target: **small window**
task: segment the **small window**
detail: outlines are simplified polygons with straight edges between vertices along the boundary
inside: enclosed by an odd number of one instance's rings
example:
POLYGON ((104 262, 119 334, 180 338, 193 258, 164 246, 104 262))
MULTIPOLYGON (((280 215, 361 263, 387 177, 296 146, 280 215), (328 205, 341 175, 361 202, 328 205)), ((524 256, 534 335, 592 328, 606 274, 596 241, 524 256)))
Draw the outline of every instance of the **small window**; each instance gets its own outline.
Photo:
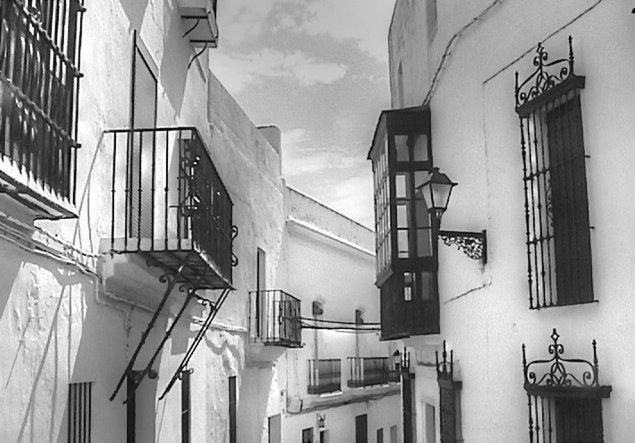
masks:
POLYGON ((356 438, 355 443, 368 443, 368 432, 367 415, 364 414, 356 416, 355 421, 355 434, 356 438))
POLYGON ((376 434, 376 442, 379 443, 384 443, 384 435, 383 428, 379 428, 381 429, 377 429, 376 434))
POLYGON ((328 435, 328 431, 326 430, 321 430, 320 433, 320 443, 327 443, 329 442, 328 435))
POLYGON ((396 425, 394 425, 390 427, 390 443, 398 443, 398 429, 396 425))
POLYGON ((436 443, 436 430, 435 415, 436 413, 435 408, 432 404, 425 403, 425 411, 424 434, 425 438, 424 443, 436 443))
POLYGON ((92 382, 86 382, 84 383, 70 383, 68 393, 68 439, 69 443, 83 443, 91 441, 92 409, 92 382))
POLYGON ((313 443, 313 428, 307 428, 302 430, 302 443, 313 443))

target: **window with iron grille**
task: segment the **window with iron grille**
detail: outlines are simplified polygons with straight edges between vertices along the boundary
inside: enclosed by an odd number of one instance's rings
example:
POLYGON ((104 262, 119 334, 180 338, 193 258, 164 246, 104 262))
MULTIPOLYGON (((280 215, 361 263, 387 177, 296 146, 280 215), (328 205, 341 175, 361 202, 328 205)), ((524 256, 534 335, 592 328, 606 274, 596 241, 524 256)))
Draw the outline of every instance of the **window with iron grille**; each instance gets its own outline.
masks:
MULTIPOLYGON (((75 203, 76 157, 77 141, 77 109, 80 73, 79 68, 83 6, 83 0, 3 0, 0 4, 0 161, 18 170, 22 178, 31 180, 60 200, 71 205, 75 203)), ((0 171, 0 178, 12 187, 20 188, 12 174, 8 174, 4 167, 0 171)), ((65 210, 55 210, 49 214, 52 218, 73 216, 65 210)), ((20 199, 28 204, 29 199, 20 199)))
POLYGON ((569 57, 549 62, 544 48, 539 43, 534 63, 537 69, 520 84, 516 73, 516 111, 520 119, 520 133, 524 180, 526 236, 530 308, 538 308, 593 302, 590 232, 584 147, 581 108, 580 90, 584 88, 585 78, 574 74, 572 43, 569 38, 569 57), (548 73, 550 67, 557 70, 557 74, 548 73))
POLYGON ((68 435, 68 443, 87 443, 91 442, 91 426, 92 404, 92 385, 90 381, 83 383, 70 383, 68 393, 68 419, 67 423, 68 435))
POLYGON ((596 342, 592 341, 593 351, 593 360, 589 361, 577 358, 571 359, 563 357, 565 347, 558 342, 559 336, 555 328, 551 336, 553 343, 548 346, 548 352, 551 358, 527 362, 525 344, 522 348, 523 353, 524 387, 527 394, 529 439, 531 443, 603 443, 602 399, 609 397, 612 387, 599 385, 598 376, 598 364, 596 342))

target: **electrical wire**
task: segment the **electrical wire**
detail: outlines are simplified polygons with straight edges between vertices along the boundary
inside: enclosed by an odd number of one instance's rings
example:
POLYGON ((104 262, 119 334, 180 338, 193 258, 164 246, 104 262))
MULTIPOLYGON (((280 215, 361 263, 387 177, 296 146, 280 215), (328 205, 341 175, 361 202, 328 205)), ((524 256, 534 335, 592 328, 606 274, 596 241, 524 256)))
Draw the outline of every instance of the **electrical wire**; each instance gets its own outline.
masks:
POLYGON ((338 324, 355 325, 381 325, 381 323, 377 322, 366 322, 360 323, 343 321, 329 320, 325 320, 317 318, 301 317, 297 317, 301 320, 304 320, 317 322, 328 323, 338 324))

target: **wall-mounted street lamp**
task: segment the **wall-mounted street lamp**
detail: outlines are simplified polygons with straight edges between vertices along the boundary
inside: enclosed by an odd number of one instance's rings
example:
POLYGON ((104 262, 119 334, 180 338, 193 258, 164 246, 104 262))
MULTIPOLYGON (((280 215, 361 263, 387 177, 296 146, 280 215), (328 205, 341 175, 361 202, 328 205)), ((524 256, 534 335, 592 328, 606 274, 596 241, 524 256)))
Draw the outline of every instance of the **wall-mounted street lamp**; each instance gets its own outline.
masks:
POLYGON ((431 217, 432 221, 433 235, 440 239, 447 245, 455 245, 469 257, 476 260, 481 259, 484 264, 487 263, 487 246, 486 229, 481 232, 447 231, 440 229, 442 215, 446 211, 452 190, 457 184, 451 181, 446 174, 442 173, 435 167, 429 179, 415 190, 422 194, 431 217))

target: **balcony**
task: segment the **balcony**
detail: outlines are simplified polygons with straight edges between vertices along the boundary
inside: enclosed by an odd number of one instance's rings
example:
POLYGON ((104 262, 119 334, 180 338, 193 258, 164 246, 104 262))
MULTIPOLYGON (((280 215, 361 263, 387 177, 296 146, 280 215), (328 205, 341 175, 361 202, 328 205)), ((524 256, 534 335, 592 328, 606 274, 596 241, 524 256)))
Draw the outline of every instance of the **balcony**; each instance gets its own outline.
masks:
POLYGON ((394 380, 394 374, 391 381, 390 360, 388 357, 372 357, 368 358, 358 357, 349 357, 350 373, 350 377, 347 383, 348 387, 355 388, 386 384, 394 380))
POLYGON ((300 310, 301 306, 300 300, 282 290, 264 290, 250 292, 250 338, 253 343, 261 343, 267 346, 277 346, 291 348, 297 348, 302 347, 301 338, 300 310))
POLYGON ((307 390, 308 394, 320 394, 331 393, 341 391, 341 359, 324 359, 316 360, 312 359, 308 360, 309 366, 309 382, 307 390))
POLYGON ((110 238, 102 241, 101 249, 123 258, 110 264, 110 274, 129 286, 122 289, 132 293, 136 289, 129 282, 136 279, 138 291, 147 291, 137 270, 129 265, 134 264, 145 271, 150 264, 165 272, 176 273, 178 268, 182 270, 176 281, 200 289, 231 288, 232 276, 232 209, 233 203, 210 158, 208 151, 196 129, 189 127, 170 128, 110 130, 105 133, 104 139, 110 162, 110 238))
POLYGON ((53 2, 25 2, 14 0, 3 0, 0 6, 0 193, 5 194, 27 207, 34 217, 53 219, 75 217, 76 151, 79 145, 76 141, 77 105, 80 73, 78 65, 83 7, 79 0, 60 0, 53 2))

